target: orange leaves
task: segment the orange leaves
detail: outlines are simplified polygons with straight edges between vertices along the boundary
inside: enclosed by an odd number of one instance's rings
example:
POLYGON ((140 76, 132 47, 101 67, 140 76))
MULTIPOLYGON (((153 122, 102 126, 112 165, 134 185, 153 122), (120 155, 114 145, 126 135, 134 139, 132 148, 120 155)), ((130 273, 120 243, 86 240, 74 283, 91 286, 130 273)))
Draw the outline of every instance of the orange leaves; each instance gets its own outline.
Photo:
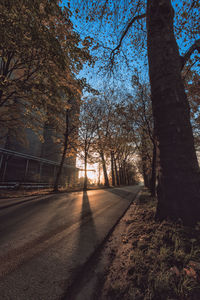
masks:
POLYGON ((191 278, 192 279, 199 281, 200 281, 200 263, 195 261, 189 261, 188 265, 184 267, 181 271, 175 266, 174 266, 170 268, 170 272, 178 277, 184 275, 191 278))
POLYGON ((180 276, 180 272, 178 268, 175 266, 174 266, 170 268, 170 272, 171 270, 172 274, 175 274, 176 276, 180 276))
POLYGON ((195 270, 191 267, 187 267, 183 269, 186 275, 189 277, 194 278, 192 279, 197 279, 197 274, 195 270))
POLYGON ((39 123, 43 123, 50 114, 55 123, 58 124, 58 115, 63 111, 70 108, 66 100, 70 92, 74 95, 79 97, 81 93, 81 88, 74 74, 79 72, 84 62, 90 59, 88 44, 90 45, 91 41, 87 39, 85 48, 79 47, 80 39, 79 35, 73 31, 73 25, 70 19, 69 5, 62 10, 59 5, 60 1, 53 1, 43 0, 34 2, 30 1, 23 2, 23 7, 20 0, 8 2, 4 0, 0 7, 0 35, 2 38, 1 45, 2 49, 0 53, 1 68, 0 73, 4 75, 1 85, 2 94, 0 97, 0 104, 3 104, 0 114, 0 122, 7 116, 3 126, 8 128, 12 125, 10 121, 16 116, 14 103, 17 98, 17 104, 20 117, 24 116, 19 126, 24 126, 23 122, 30 126, 39 128, 39 123), (65 102, 63 101, 62 93, 64 94, 65 102))

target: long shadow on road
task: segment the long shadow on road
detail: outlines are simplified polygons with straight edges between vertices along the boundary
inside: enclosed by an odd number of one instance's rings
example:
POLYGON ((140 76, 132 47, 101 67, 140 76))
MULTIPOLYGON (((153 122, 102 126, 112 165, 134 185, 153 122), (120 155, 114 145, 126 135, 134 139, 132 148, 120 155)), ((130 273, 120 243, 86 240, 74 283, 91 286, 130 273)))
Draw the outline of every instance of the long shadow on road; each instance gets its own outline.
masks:
POLYGON ((71 270, 71 273, 74 274, 70 286, 68 282, 66 285, 67 289, 61 299, 65 299, 69 300, 73 299, 73 290, 76 289, 76 283, 81 279, 82 273, 82 267, 88 260, 95 250, 98 245, 98 237, 96 227, 94 222, 92 210, 90 205, 90 201, 88 195, 84 190, 82 200, 82 207, 80 219, 80 223, 75 252, 73 254, 73 259, 75 263, 76 267, 71 270))
POLYGON ((90 205, 90 201, 88 197, 88 195, 86 191, 83 192, 82 203, 82 207, 80 219, 80 224, 77 242, 77 252, 79 255, 84 253, 88 253, 88 246, 95 245, 97 241, 97 235, 96 228, 94 223, 93 214, 90 205))
POLYGON ((126 190, 126 188, 112 188, 105 190, 108 192, 115 194, 120 197, 122 197, 126 200, 127 199, 128 201, 128 197, 132 195, 135 196, 139 190, 139 186, 135 186, 136 189, 134 190, 126 190))

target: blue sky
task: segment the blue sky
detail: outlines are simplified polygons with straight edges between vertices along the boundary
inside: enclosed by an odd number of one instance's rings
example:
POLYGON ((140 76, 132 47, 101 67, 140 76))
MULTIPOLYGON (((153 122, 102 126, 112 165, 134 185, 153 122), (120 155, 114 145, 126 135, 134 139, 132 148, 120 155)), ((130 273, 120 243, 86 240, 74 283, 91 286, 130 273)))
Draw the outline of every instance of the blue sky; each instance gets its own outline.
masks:
MULTIPOLYGON (((85 66, 83 72, 82 70, 79 76, 86 77, 89 83, 95 88, 104 90, 106 86, 112 85, 121 89, 126 87, 127 91, 131 93, 132 89, 130 82, 135 68, 139 70, 144 81, 148 81, 148 68, 146 47, 145 20, 140 22, 139 29, 136 25, 132 27, 123 41, 120 53, 116 56, 115 63, 115 72, 109 79, 108 72, 104 71, 109 61, 110 50, 105 47, 113 49, 118 43, 123 31, 131 17, 132 13, 131 9, 134 8, 130 5, 124 5, 129 2, 128 0, 112 1, 108 1, 110 10, 113 11, 114 7, 117 2, 120 2, 120 6, 116 9, 118 13, 110 15, 109 21, 105 18, 100 19, 94 15, 94 21, 87 21, 88 12, 83 6, 84 0, 71 0, 72 20, 75 28, 82 38, 89 36, 94 39, 94 47, 99 42, 99 49, 90 51, 92 54, 97 56, 98 59, 94 68, 85 66), (75 18, 75 11, 76 8, 81 9, 75 18), (78 1, 80 4, 76 5, 78 1)), ((200 35, 191 36, 189 42, 187 36, 187 32, 183 31, 182 36, 177 40, 181 53, 186 51, 195 38, 200 38, 200 35)), ((173 0, 172 2, 176 14, 179 15, 183 12, 184 2, 190 3, 190 1, 178 0, 173 0)), ((91 0, 87 1, 89 6, 95 1, 91 0)), ((143 7, 140 11, 144 12, 143 7)), ((67 0, 63 2, 68 2, 67 0)))

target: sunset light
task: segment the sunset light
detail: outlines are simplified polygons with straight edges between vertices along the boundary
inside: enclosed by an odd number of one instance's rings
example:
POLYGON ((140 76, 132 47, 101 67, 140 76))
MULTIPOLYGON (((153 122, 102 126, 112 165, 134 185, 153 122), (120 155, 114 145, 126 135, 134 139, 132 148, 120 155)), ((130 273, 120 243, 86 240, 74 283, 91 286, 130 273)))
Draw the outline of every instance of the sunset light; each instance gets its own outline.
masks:
MULTIPOLYGON (((93 163, 95 164, 87 164, 87 177, 91 184, 97 184, 99 180, 99 171, 100 173, 100 179, 102 179, 102 172, 103 171, 99 170, 99 164, 97 163, 93 163)), ((79 168, 79 179, 84 178, 85 174, 84 169, 84 164, 82 160, 81 159, 77 159, 76 164, 77 168, 79 168)))

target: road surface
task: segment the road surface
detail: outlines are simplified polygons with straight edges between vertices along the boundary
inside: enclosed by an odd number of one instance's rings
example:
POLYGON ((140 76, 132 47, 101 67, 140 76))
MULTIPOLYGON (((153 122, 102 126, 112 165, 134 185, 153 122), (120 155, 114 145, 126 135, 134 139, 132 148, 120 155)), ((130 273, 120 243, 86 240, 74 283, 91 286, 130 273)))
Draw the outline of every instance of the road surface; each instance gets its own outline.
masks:
POLYGON ((39 300, 61 299, 68 287, 76 277, 81 268, 84 264, 105 238, 108 233, 125 211, 135 197, 140 188, 139 186, 129 186, 129 187, 105 189, 106 190, 93 190, 85 192, 77 192, 66 194, 52 195, 43 199, 33 199, 29 201, 6 208, 0 209, 0 299, 39 300))

